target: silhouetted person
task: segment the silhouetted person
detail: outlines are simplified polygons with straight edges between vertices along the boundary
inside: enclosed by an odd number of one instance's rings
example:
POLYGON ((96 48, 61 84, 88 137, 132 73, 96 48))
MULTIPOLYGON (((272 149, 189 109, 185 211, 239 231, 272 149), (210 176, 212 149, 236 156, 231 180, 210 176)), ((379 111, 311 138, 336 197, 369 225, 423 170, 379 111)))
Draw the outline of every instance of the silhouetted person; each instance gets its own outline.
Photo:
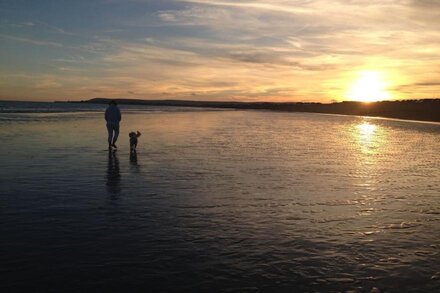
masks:
POLYGON ((107 123, 108 124, 106 124, 108 132, 108 139, 109 149, 113 148, 111 147, 118 148, 115 144, 119 135, 119 124, 121 120, 121 113, 118 107, 117 108, 117 103, 113 100, 111 101, 110 101, 109 105, 105 112, 105 119, 107 123))
POLYGON ((109 152, 108 155, 108 162, 107 169, 106 180, 107 191, 110 193, 114 194, 118 194, 120 191, 120 174, 119 161, 115 152, 109 152))

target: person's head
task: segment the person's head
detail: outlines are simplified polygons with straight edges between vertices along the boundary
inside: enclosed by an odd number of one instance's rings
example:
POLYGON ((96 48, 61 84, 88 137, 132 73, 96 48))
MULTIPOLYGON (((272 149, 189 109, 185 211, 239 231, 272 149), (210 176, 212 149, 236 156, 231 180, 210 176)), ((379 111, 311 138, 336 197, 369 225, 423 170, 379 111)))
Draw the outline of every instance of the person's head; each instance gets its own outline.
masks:
POLYGON ((117 106, 117 104, 115 100, 111 100, 109 103, 109 105, 112 105, 117 106))

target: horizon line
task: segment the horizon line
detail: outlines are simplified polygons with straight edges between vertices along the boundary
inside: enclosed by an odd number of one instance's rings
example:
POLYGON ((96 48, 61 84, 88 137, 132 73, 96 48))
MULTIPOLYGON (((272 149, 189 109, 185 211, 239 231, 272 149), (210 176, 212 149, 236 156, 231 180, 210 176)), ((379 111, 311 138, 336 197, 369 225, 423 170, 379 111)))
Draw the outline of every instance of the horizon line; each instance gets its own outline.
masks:
POLYGON ((263 100, 253 101, 215 100, 203 100, 169 99, 140 99, 136 98, 100 97, 89 98, 91 99, 77 100, 56 100, 46 101, 15 99, 8 100, 0 98, 0 102, 21 102, 44 103, 83 103, 87 102, 94 103, 90 101, 97 99, 106 100, 132 101, 149 102, 183 102, 206 103, 234 103, 249 104, 256 103, 279 104, 330 104, 347 103, 345 102, 354 103, 371 104, 385 102, 402 102, 413 101, 436 100, 440 100, 440 97, 428 98, 395 99, 389 100, 366 101, 348 100, 342 100, 338 101, 334 100, 329 102, 298 101, 267 101, 263 100))

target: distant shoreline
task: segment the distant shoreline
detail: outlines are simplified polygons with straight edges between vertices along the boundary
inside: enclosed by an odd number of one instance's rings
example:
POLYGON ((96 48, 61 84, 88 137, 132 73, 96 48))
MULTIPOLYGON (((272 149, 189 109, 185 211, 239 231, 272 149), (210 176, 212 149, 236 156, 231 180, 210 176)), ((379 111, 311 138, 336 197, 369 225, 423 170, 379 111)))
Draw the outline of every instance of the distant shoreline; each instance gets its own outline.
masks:
MULTIPOLYGON (((440 122, 440 99, 403 100, 399 101, 385 101, 365 103, 348 101, 328 104, 316 103, 288 102, 237 102, 215 101, 200 101, 178 100, 147 100, 125 99, 115 99, 119 104, 134 105, 162 106, 197 107, 212 108, 235 109, 269 110, 287 112, 301 112, 348 115, 378 117, 424 121, 440 122)), ((82 103, 105 104, 113 99, 107 98, 95 98, 88 100, 78 102, 82 103)))

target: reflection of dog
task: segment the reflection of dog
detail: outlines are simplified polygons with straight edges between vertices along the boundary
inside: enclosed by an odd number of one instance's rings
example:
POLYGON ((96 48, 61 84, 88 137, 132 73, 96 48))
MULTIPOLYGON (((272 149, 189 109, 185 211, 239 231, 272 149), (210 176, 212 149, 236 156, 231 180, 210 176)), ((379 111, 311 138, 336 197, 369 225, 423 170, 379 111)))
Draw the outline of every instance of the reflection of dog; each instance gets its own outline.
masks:
POLYGON ((138 141, 138 137, 142 135, 141 134, 138 130, 135 134, 135 132, 130 132, 129 134, 130 140, 130 152, 135 152, 136 150, 137 145, 138 141))
POLYGON ((130 163, 134 166, 138 166, 137 161, 137 155, 136 151, 131 151, 130 154, 130 163))

